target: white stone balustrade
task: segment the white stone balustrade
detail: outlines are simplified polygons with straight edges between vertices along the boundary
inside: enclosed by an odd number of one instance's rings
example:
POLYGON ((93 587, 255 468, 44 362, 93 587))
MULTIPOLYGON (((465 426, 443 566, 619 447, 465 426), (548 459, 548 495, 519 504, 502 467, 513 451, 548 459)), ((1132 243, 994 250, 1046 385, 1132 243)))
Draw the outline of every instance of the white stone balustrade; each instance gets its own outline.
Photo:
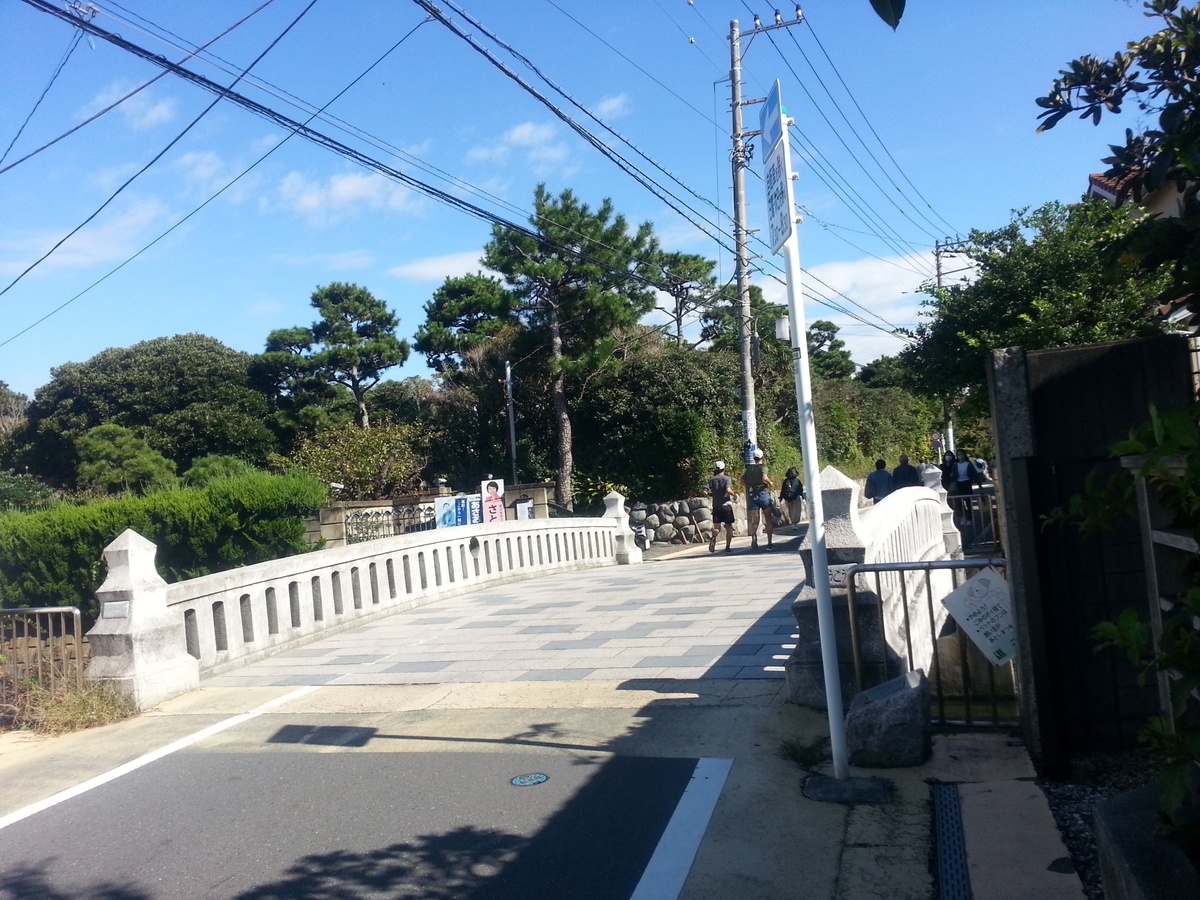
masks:
POLYGON ((200 677, 221 673, 349 627, 448 596, 555 572, 641 562, 641 553, 633 544, 620 494, 609 494, 604 517, 510 521, 419 532, 274 560, 167 585, 154 568, 155 545, 128 529, 104 551, 111 573, 96 595, 101 603, 100 618, 88 634, 95 648, 98 637, 104 649, 88 669, 88 676, 112 679, 143 708, 196 687, 200 677))
MULTIPOLYGON (((828 555, 831 568, 868 563, 914 562, 950 559, 957 555, 957 534, 944 490, 927 487, 906 487, 894 492, 873 506, 859 509, 859 485, 831 466, 820 473, 828 555)), ((879 640, 879 611, 861 604, 856 617, 861 644, 868 655, 867 667, 874 672, 883 672, 883 660, 869 658, 872 647, 876 656, 889 651, 907 663, 911 643, 914 669, 928 670, 933 658, 935 640, 946 622, 947 613, 939 600, 951 591, 951 574, 945 571, 930 573, 933 602, 932 617, 926 600, 925 573, 880 573, 878 603, 882 605, 886 651, 879 640)), ((812 585, 811 547, 807 536, 801 548, 807 578, 792 609, 798 624, 799 640, 786 666, 790 700, 801 705, 824 709, 825 697, 816 614, 815 591, 812 585)), ((836 631, 843 697, 849 702, 856 692, 845 587, 833 589, 836 631)), ((875 575, 861 575, 858 581, 860 591, 875 591, 875 575)))

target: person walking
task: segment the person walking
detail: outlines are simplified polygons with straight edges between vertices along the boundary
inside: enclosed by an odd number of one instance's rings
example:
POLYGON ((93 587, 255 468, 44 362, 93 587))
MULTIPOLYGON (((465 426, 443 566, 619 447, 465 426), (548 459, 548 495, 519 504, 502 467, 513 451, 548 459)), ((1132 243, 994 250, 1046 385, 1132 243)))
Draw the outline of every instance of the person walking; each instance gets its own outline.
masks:
POLYGON ((914 486, 921 486, 921 478, 916 468, 909 463, 909 457, 901 454, 898 465, 892 472, 891 490, 895 491, 905 487, 914 486))
POLYGON ((971 503, 970 498, 976 485, 982 487, 982 476, 974 462, 965 450, 959 449, 951 468, 955 480, 948 489, 950 505, 955 509, 957 525, 962 532, 971 524, 971 503))
POLYGON ((952 452, 948 451, 944 453, 940 467, 941 473, 941 483, 944 488, 949 494, 957 478, 956 458, 952 452))
POLYGON ((760 519, 763 519, 767 550, 773 550, 774 504, 773 490, 774 485, 769 477, 762 449, 755 449, 752 454, 754 462, 746 467, 742 480, 747 489, 747 506, 748 528, 751 539, 751 549, 758 549, 757 533, 760 519))
POLYGON ((805 497, 805 490, 796 467, 790 467, 787 471, 785 479, 780 490, 780 498, 782 509, 789 523, 796 524, 801 520, 803 513, 803 501, 805 497))
POLYGON ((725 472, 725 461, 718 461, 714 463, 713 475, 707 483, 708 494, 712 497, 713 507, 713 529, 709 543, 709 553, 715 552, 718 535, 722 524, 726 529, 726 540, 725 551, 730 553, 735 520, 734 501, 738 496, 732 489, 732 481, 725 472))
POLYGON ((866 477, 864 496, 877 504, 892 491, 892 483, 891 476, 887 470, 886 460, 878 459, 875 464, 875 470, 866 477))

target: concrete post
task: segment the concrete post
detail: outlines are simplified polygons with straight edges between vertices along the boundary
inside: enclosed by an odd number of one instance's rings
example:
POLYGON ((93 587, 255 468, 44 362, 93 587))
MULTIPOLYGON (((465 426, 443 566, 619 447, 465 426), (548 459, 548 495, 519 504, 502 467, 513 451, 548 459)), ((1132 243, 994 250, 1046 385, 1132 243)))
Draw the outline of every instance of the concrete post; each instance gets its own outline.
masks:
POLYGON ((199 661, 187 653, 183 618, 171 615, 166 602, 167 585, 155 568, 156 545, 128 528, 102 551, 110 573, 95 594, 100 603, 100 616, 88 635, 92 651, 87 677, 112 681, 143 710, 164 700, 197 688, 199 683, 199 661))
POLYGON ((634 536, 628 524, 628 516, 624 507, 625 498, 620 494, 614 491, 604 497, 605 509, 604 518, 612 518, 617 520, 618 526, 615 537, 615 552, 617 565, 639 564, 643 561, 642 551, 634 541, 634 536))
POLYGON ((346 546, 346 525, 345 521, 346 509, 343 503, 335 503, 322 507, 319 511, 320 537, 325 541, 325 548, 329 549, 346 546))
POLYGON ((954 522, 954 513, 948 502, 948 494, 941 482, 941 471, 935 468, 922 469, 921 476, 923 485, 935 491, 941 500, 943 509, 941 515, 943 535, 946 551, 950 558, 962 559, 962 546, 961 535, 954 522))

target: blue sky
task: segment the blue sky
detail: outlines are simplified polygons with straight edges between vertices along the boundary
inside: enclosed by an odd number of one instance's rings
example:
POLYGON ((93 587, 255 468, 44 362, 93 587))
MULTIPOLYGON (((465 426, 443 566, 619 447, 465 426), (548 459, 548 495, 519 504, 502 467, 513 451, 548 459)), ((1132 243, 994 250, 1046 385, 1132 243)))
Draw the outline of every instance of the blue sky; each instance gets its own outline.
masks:
MULTIPOLYGON (((513 220, 523 220, 538 181, 596 204, 607 196, 631 222, 653 221, 663 246, 716 258, 722 278, 733 277, 730 255, 687 218, 728 225, 730 195, 728 83, 730 20, 773 19, 774 7, 747 0, 458 0, 457 4, 660 166, 658 170, 547 88, 526 66, 464 21, 463 28, 694 209, 685 218, 604 157, 458 37, 408 0, 318 0, 236 88, 262 104, 302 121, 335 96, 414 27, 411 35, 311 125, 377 160, 513 220)), ((746 98, 762 97, 776 77, 799 128, 797 201, 808 217, 801 229, 801 263, 817 277, 808 286, 878 326, 874 328, 810 300, 806 315, 836 321, 859 363, 901 348, 885 327, 918 322, 916 287, 930 275, 934 239, 1005 224, 1013 209, 1052 200, 1077 201, 1109 144, 1146 123, 1135 109, 1097 127, 1070 119, 1038 136, 1034 101, 1069 60, 1084 54, 1109 55, 1153 29, 1138 3, 1121 0, 912 0, 896 33, 874 17, 867 0, 812 0, 804 5, 806 23, 743 43, 746 98)), ((88 224, 0 298, 0 380, 29 395, 62 363, 86 359, 106 348, 184 332, 207 333, 238 349, 258 353, 270 330, 312 322, 312 289, 334 280, 361 283, 397 310, 405 336, 417 330, 423 304, 446 276, 474 271, 490 226, 296 136, 227 101, 220 102, 88 224), (112 276, 17 338, 16 334, 76 295, 179 222, 274 147, 275 151, 182 225, 112 276)), ((91 214, 205 110, 213 95, 170 74, 75 133, 0 175, 0 289, 91 214)), ((98 39, 80 41, 8 153, 1 170, 160 72, 156 67, 98 39)), ((19 0, 0 0, 0 154, 15 137, 68 47, 75 29, 19 0)), ((120 6, 97 2, 96 24, 175 62, 260 6, 265 0, 123 0, 120 6)), ((274 0, 221 39, 185 65, 225 85, 280 35, 310 0, 274 0)), ((761 179, 747 178, 751 228, 765 228, 761 179)), ((783 301, 782 287, 764 273, 755 277, 770 297, 783 301)), ((416 354, 394 377, 430 373, 416 354)))

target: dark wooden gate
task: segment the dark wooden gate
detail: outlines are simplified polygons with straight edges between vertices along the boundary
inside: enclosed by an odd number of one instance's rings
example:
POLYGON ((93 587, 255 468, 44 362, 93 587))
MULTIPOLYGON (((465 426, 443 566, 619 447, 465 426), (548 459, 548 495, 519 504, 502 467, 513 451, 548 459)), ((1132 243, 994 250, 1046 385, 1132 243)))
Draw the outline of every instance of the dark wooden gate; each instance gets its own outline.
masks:
POLYGON ((1193 388, 1188 341, 1180 335, 1079 347, 1026 352, 1016 349, 995 352, 990 375, 1006 547, 1019 634, 1023 716, 1029 748, 1050 777, 1066 775, 1071 751, 1115 749, 1133 746, 1146 717, 1159 709, 1156 685, 1138 686, 1135 669, 1117 652, 1096 653, 1089 634, 1096 623, 1113 618, 1125 607, 1146 608, 1146 580, 1137 522, 1128 519, 1111 532, 1085 539, 1074 527, 1045 526, 1042 518, 1084 490, 1088 474, 1098 469, 1102 478, 1120 465, 1109 457, 1108 446, 1127 437, 1131 428, 1148 420, 1151 403, 1161 409, 1191 403, 1193 388))

